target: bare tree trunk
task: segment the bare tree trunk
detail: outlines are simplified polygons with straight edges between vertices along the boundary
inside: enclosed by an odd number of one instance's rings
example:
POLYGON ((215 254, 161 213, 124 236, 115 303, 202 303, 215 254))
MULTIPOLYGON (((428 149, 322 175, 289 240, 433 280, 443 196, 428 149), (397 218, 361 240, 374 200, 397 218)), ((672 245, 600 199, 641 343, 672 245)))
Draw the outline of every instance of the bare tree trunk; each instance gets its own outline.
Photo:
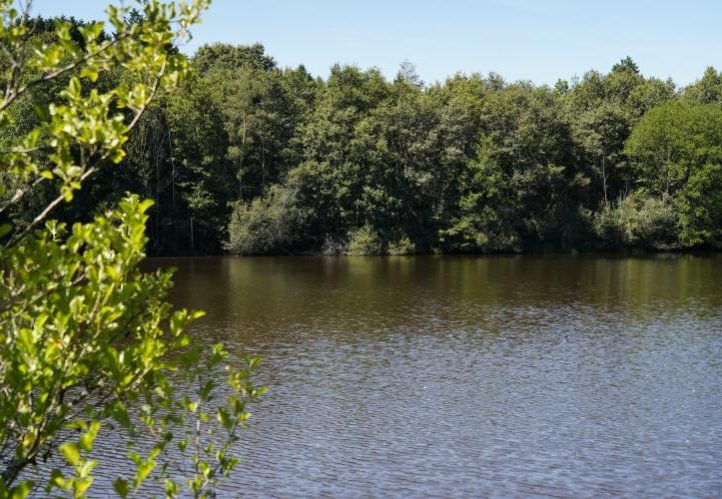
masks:
POLYGON ((261 137, 261 162, 262 176, 261 191, 263 191, 265 187, 266 183, 266 177, 265 154, 265 142, 262 136, 261 137))
POLYGON ((243 161, 245 152, 245 148, 247 137, 247 130, 248 128, 246 118, 244 117, 242 129, 241 146, 239 156, 238 166, 237 177, 239 184, 239 200, 243 200, 243 187, 242 176, 243 161))
POLYGON ((176 169, 174 161, 172 140, 170 127, 168 128, 169 151, 172 168, 172 180, 171 178, 172 186, 172 206, 175 210, 176 202, 176 192, 175 185, 176 173, 176 169))
POLYGON ((606 162, 606 158, 602 157, 602 170, 603 188, 604 202, 605 206, 608 205, 608 189, 607 185, 606 162))
POLYGON ((194 241, 194 221, 193 217, 190 217, 190 238, 191 252, 194 256, 195 254, 194 241))

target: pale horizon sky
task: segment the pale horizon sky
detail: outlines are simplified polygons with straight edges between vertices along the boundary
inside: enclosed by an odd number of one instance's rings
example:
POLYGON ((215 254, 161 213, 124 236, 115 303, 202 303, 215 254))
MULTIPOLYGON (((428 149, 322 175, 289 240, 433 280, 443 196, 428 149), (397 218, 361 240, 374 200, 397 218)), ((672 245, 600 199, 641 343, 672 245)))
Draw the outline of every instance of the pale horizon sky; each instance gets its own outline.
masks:
MULTIPOLYGON (((722 3, 718 0, 481 0, 305 0, 214 0, 201 25, 194 28, 194 40, 182 50, 190 54, 201 44, 217 42, 236 44, 262 43, 281 66, 305 65, 312 74, 326 77, 333 63, 356 64, 362 68, 377 67, 391 79, 404 59, 413 62, 426 82, 441 81, 457 72, 500 73, 507 81, 530 80, 538 84, 552 84, 559 78, 568 80, 591 69, 607 72, 615 62, 629 55, 634 59, 644 74, 664 79, 672 77, 677 85, 686 85, 698 79, 708 65, 722 70, 722 3)), ((104 19, 105 0, 34 0, 33 13, 48 16, 63 14, 85 19, 104 19)))

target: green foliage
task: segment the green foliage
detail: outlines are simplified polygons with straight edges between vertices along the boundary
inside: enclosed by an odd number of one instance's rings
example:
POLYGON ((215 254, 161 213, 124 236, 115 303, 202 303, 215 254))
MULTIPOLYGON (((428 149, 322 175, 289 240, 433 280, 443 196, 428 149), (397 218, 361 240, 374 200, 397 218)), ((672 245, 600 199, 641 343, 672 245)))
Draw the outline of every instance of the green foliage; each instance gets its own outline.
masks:
MULTIPOLYGON (((668 125, 649 125, 650 119, 677 104, 673 82, 643 78, 634 62, 627 57, 606 74, 590 72, 580 82, 564 83, 554 90, 522 82, 509 84, 496 75, 456 76, 426 89, 410 63, 405 63, 394 82, 384 81, 376 71, 337 66, 298 119, 295 133, 287 141, 294 146, 294 157, 279 170, 276 181, 265 179, 295 193, 293 207, 307 214, 291 241, 279 230, 285 251, 344 252, 343 241, 374 236, 387 252, 402 233, 419 251, 486 252, 586 248, 620 246, 613 231, 600 231, 598 220, 610 219, 613 199, 622 199, 641 186, 658 199, 668 190, 660 187, 658 161, 643 157, 642 148, 658 154, 667 138, 640 148, 636 145, 648 126, 658 134, 666 127, 678 135, 682 149, 697 140, 709 159, 719 141, 713 133, 698 133, 703 126, 681 128, 673 118, 668 125), (599 233, 609 234, 610 241, 600 239, 599 233)), ((243 217, 256 219, 255 230, 263 241, 273 241, 274 223, 259 216, 273 206, 268 195, 251 210, 247 202, 243 217)), ((668 247, 668 240, 635 236, 633 246, 668 247)), ((277 252, 280 246, 272 242, 255 246, 251 252, 277 252)), ((684 245, 712 244, 709 236, 695 238, 686 236, 684 245)), ((713 223, 714 216, 698 214, 700 224, 713 223)), ((715 128, 712 114, 696 118, 715 128)), ((691 170, 687 166, 678 176, 682 182, 691 170)), ((354 252, 373 253, 380 250, 360 248, 354 252)), ((691 151, 680 151, 679 158, 690 158, 691 151)), ((681 202, 670 192, 676 207, 681 202)), ((642 213, 655 211, 651 204, 642 213)))
POLYGON ((84 497, 93 483, 93 469, 99 462, 88 457, 96 441, 111 427, 125 435, 136 473, 113 482, 116 493, 123 497, 141 494, 141 486, 151 475, 165 481, 169 497, 186 492, 198 497, 210 496, 219 479, 229 474, 238 461, 230 451, 249 416, 246 405, 264 392, 249 381, 258 359, 232 363, 220 344, 208 352, 193 345, 183 330, 202 313, 174 310, 165 300, 171 281, 171 272, 143 273, 137 265, 145 258, 146 224, 151 203, 131 194, 119 201, 116 208, 96 213, 90 222, 69 224, 49 219, 52 211, 77 197, 83 184, 92 174, 123 160, 130 131, 138 126, 158 92, 174 89, 187 72, 187 63, 172 45, 196 21, 207 1, 176 5, 152 1, 139 3, 143 13, 112 7, 107 10, 113 36, 104 36, 102 23, 76 24, 58 21, 53 37, 43 35, 44 45, 30 35, 27 13, 0 0, 0 40, 5 50, 1 68, 5 92, 0 105, 0 123, 4 131, 0 173, 12 190, 0 193, 1 236, 0 259, 0 497, 26 497, 30 492, 84 497), (23 109, 32 95, 43 95, 36 118, 19 123, 23 109), (189 451, 175 472, 164 453, 171 443, 189 451), (171 380, 184 373, 197 391, 181 396, 171 380), (27 467, 38 467, 43 483, 31 483, 22 476, 27 467), (135 449, 137 435, 154 444, 150 450, 135 449), (67 466, 44 464, 53 453, 62 456, 67 466), (222 370, 226 372, 223 390, 209 377, 222 370), (122 67, 122 78, 114 78, 117 67, 122 67))
POLYGON ((690 175, 707 163, 718 164, 722 161, 722 108, 712 104, 700 104, 684 101, 677 101, 664 104, 652 110, 637 124, 625 146, 625 151, 633 160, 642 184, 656 193, 674 194, 685 185, 690 175))
POLYGON ((379 236, 372 227, 367 224, 357 229, 350 231, 348 235, 348 241, 346 249, 346 254, 353 256, 374 255, 379 255, 384 254, 383 242, 379 236))
POLYGON ((416 247, 415 245, 408 236, 404 235, 398 239, 389 243, 387 251, 389 255, 396 256, 400 256, 413 255, 416 251, 416 247))
POLYGON ((683 98, 702 104, 722 103, 722 75, 712 67, 708 67, 705 72, 702 78, 684 89, 683 98))
POLYGON ((720 202, 722 198, 722 186, 720 172, 722 165, 722 108, 717 104, 702 104, 686 100, 664 104, 652 110, 638 123, 628 141, 625 149, 639 173, 640 183, 658 195, 662 193, 673 198, 678 210, 678 237, 682 247, 693 247, 697 246, 718 247, 722 244, 722 210, 720 202))
POLYGON ((276 68, 276 64, 273 58, 265 54, 265 48, 260 44, 256 44, 249 46, 236 46, 219 43, 213 43, 215 44, 205 45, 200 48, 193 57, 193 61, 199 72, 204 73, 220 67, 233 70, 243 67, 263 71, 269 71, 276 68))
MULTIPOLYGON (((316 81, 301 67, 294 69, 279 69, 261 46, 239 47, 217 44, 202 47, 191 60, 192 73, 174 94, 159 101, 141 122, 128 147, 129 156, 121 185, 109 191, 132 190, 153 198, 156 203, 149 227, 150 249, 155 254, 212 253, 222 251, 227 224, 236 202, 249 202, 265 195, 270 185, 279 183, 288 171, 300 162, 300 145, 296 135, 316 95, 316 81), (191 241, 191 223, 195 237, 191 241)), ((104 183, 117 183, 119 179, 115 176, 104 183)))
POLYGON ((713 164, 706 163, 692 172, 678 196, 680 240, 685 247, 708 246, 722 249, 722 164, 717 163, 713 164))
POLYGON ((609 249, 644 249, 667 250, 678 248, 677 235, 677 227, 679 216, 674 205, 669 197, 656 198, 644 196, 642 192, 635 192, 616 203, 605 205, 595 218, 594 223, 594 230, 602 245, 609 249))
POLYGON ((623 178, 621 171, 625 165, 625 159, 623 155, 623 145, 629 134, 630 122, 629 118, 625 112, 618 104, 603 103, 598 106, 581 114, 575 121, 574 133, 576 141, 580 147, 580 152, 588 167, 588 172, 603 195, 604 204, 608 203, 610 191, 618 190, 618 183, 623 178))
POLYGON ((296 193, 285 187, 273 185, 265 197, 255 199, 247 203, 240 201, 235 204, 229 224, 229 239, 225 248, 234 254, 254 254, 275 253, 283 250, 294 243, 299 236, 299 228, 303 226, 306 216, 297 206, 296 193))
POLYGON ((512 193, 506 176, 497 162, 493 160, 489 152, 490 145, 488 141, 480 146, 478 162, 470 162, 465 172, 464 187, 458 203, 458 214, 453 220, 451 225, 441 231, 442 241, 447 245, 459 251, 466 252, 479 251, 483 252, 520 251, 520 236, 516 227, 517 214, 522 208, 518 203, 514 196, 507 196, 512 193))
MULTIPOLYGON (((645 188, 645 197, 671 200, 681 214, 675 240, 681 247, 716 246, 716 187, 701 169, 719 164, 719 73, 709 68, 701 80, 679 93, 672 81, 644 77, 633 60, 624 58, 607 72, 589 71, 580 80, 560 81, 552 88, 524 82, 507 83, 500 75, 455 75, 444 82, 425 85, 410 62, 404 62, 393 82, 385 79, 378 70, 335 65, 326 81, 312 78, 304 68, 280 68, 262 45, 242 46, 215 44, 201 47, 190 60, 191 74, 172 96, 160 99, 142 115, 129 142, 124 145, 126 168, 111 173, 101 172, 91 189, 83 189, 75 203, 56 212, 59 219, 70 223, 113 205, 123 191, 138 192, 154 200, 147 232, 151 254, 206 254, 227 251, 244 254, 344 253, 349 234, 361 227, 370 226, 386 252, 406 236, 416 252, 476 252, 586 250, 619 246, 617 239, 601 239, 597 220, 608 219, 610 211, 633 192, 645 188)), ((49 108, 52 99, 42 92, 19 99, 10 137, 23 137, 36 123, 34 104, 49 108)), ((54 192, 45 181, 7 214, 20 225, 32 223, 34 209, 45 206, 54 192)), ((94 86, 109 90, 131 78, 118 71, 102 73, 94 86)), ((25 184, 11 174, 9 193, 25 184)))
MULTIPOLYGON (((39 123, 21 136, 12 136, 12 141, 0 156, 5 171, 16 188, 15 193, 0 203, 0 210, 4 211, 18 203, 41 183, 54 182, 61 194, 48 205, 53 208, 64 201, 70 201, 85 179, 97 170, 98 163, 119 163, 125 155, 124 147, 129 129, 133 128, 160 89, 172 89, 187 70, 185 57, 167 49, 177 38, 187 36, 187 29, 198 17, 205 2, 197 1, 191 6, 181 8, 171 4, 149 2, 143 5, 143 22, 129 23, 126 19, 129 9, 108 8, 109 24, 115 31, 113 39, 102 36, 104 23, 87 24, 78 29, 84 39, 82 45, 73 42, 70 23, 58 22, 53 42, 40 45, 40 40, 29 38, 29 26, 26 13, 13 8, 11 1, 2 1, 0 7, 4 22, 0 37, 7 47, 3 76, 6 86, 5 97, 0 107, 0 122, 5 128, 14 125, 17 114, 11 112, 15 103, 32 91, 60 78, 70 78, 65 86, 40 113, 42 117, 39 123), (122 65, 124 69, 123 81, 103 89, 98 83, 101 75, 109 74, 122 65)), ((42 212, 24 227, 18 229, 18 234, 26 233, 44 219, 48 213, 42 212)))

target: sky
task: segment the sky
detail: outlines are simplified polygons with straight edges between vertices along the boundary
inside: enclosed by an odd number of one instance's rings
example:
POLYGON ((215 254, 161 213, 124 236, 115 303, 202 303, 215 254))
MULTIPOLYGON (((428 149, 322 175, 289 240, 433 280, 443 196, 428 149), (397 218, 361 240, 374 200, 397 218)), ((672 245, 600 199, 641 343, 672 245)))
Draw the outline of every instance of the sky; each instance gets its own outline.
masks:
MULTIPOLYGON (((559 78, 570 79, 592 69, 606 72, 620 59, 631 55, 645 75, 673 79, 680 86, 697 80, 709 65, 722 71, 722 0, 352 0, 214 0, 201 25, 194 29, 194 39, 182 49, 189 54, 202 44, 217 42, 236 44, 262 43, 281 66, 305 65, 312 74, 325 77, 333 63, 354 64, 362 68, 377 67, 388 77, 393 77, 404 60, 414 63, 420 76, 427 82, 441 81, 457 72, 499 73, 509 81, 530 80, 538 84, 552 84, 559 78)), ((34 0, 33 13, 47 16, 64 14, 86 19, 103 19, 103 11, 109 0, 34 0)))

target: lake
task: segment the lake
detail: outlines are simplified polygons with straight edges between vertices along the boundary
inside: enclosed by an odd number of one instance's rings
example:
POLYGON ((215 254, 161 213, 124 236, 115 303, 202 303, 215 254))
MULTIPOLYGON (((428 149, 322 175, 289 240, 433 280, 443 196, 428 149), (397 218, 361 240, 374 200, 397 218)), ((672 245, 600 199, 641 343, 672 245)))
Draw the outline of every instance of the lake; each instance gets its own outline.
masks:
POLYGON ((207 310, 208 316, 194 325, 193 334, 204 342, 224 341, 233 352, 261 354, 265 360, 257 378, 271 389, 253 410, 255 426, 243 434, 243 462, 221 492, 226 495, 269 496, 599 496, 720 496, 722 484, 722 255, 639 257, 559 256, 328 258, 323 257, 162 259, 152 264, 178 267, 172 300, 179 305, 207 310))

